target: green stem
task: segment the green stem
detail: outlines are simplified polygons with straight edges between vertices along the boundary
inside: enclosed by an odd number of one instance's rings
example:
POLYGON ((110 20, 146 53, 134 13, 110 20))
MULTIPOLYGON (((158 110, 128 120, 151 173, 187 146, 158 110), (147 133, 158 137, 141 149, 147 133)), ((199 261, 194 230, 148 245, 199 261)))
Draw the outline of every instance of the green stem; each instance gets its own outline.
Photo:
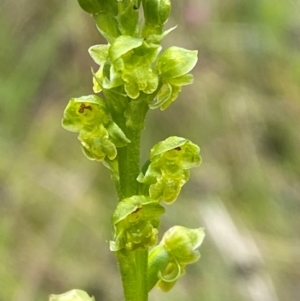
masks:
POLYGON ((131 251, 121 250, 116 253, 121 274, 125 298, 126 301, 148 301, 147 276, 147 268, 148 250, 141 250, 131 251))
MULTIPOLYGON (((142 250, 130 251, 122 250, 117 253, 118 262, 121 273, 125 298, 126 301, 148 301, 147 280, 147 266, 148 250, 142 250)), ((121 198, 126 198, 138 194, 138 186, 137 177, 139 173, 140 143, 141 130, 137 129, 127 129, 127 136, 132 142, 126 147, 119 149, 118 156, 120 181, 121 193, 121 198)))
POLYGON ((118 159, 119 169, 120 185, 121 199, 134 195, 138 194, 138 188, 139 184, 136 180, 139 174, 140 143, 140 139, 141 133, 139 130, 130 130, 132 131, 127 131, 126 135, 131 142, 128 146, 118 149, 118 159))
MULTIPOLYGON (((124 132, 129 140, 132 141, 127 146, 118 149, 118 162, 120 186, 119 195, 119 201, 125 198, 139 194, 139 183, 136 181, 140 171, 139 161, 140 163, 140 144, 141 132, 143 128, 143 123, 148 107, 147 102, 135 101, 128 105, 128 110, 132 119, 138 123, 126 125, 126 120, 124 116, 124 110, 121 114, 114 109, 112 101, 110 104, 111 110, 114 120, 124 132), (138 110, 134 110, 138 107, 138 110)), ((129 251, 122 249, 116 253, 119 267, 121 274, 125 298, 126 301, 148 301, 147 276, 147 272, 148 250, 141 250, 129 251)))

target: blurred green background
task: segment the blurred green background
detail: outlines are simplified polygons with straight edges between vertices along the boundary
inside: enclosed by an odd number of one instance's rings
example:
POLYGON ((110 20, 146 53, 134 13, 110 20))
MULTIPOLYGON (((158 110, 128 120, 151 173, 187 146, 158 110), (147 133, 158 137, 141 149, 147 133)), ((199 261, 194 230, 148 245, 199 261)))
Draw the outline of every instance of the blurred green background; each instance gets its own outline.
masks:
MULTIPOLYGON (((299 2, 290 0, 173 0, 173 11, 168 27, 178 24, 178 28, 165 39, 164 46, 175 45, 199 50, 199 61, 193 72, 195 79, 194 85, 185 87, 179 99, 165 112, 153 111, 149 113, 143 139, 142 159, 146 160, 150 146, 171 135, 184 136, 201 146, 203 165, 197 170, 192 170, 191 180, 184 188, 178 201, 167 209, 167 215, 163 216, 162 231, 176 224, 193 228, 205 225, 207 236, 201 250, 202 258, 198 263, 187 268, 187 273, 169 294, 156 290, 150 293, 150 300, 157 301, 248 301, 299 300, 300 292, 300 31, 299 2)), ((47 300, 50 293, 61 293, 74 288, 81 288, 94 295, 97 301, 104 300, 109 301, 122 300, 120 281, 114 256, 108 249, 108 242, 111 237, 110 218, 116 204, 116 196, 107 171, 101 164, 89 161, 82 155, 76 135, 62 130, 60 122, 64 108, 71 97, 92 93, 90 67, 95 67, 87 52, 88 46, 104 43, 91 18, 79 8, 75 0, 26 0, 18 1, 0 0, 0 285, 0 300, 20 301, 47 300)))

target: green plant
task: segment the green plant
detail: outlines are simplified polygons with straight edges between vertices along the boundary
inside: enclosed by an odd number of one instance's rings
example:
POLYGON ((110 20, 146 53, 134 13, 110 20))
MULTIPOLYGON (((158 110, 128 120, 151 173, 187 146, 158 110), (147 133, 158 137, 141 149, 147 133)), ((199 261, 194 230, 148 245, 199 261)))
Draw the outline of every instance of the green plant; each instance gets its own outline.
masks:
MULTIPOLYGON (((197 51, 192 51, 177 47, 171 47, 159 55, 162 49, 160 44, 164 37, 175 28, 163 31, 164 24, 168 20, 171 8, 170 0, 78 0, 81 8, 92 15, 99 30, 107 41, 108 45, 96 45, 89 48, 89 53, 99 68, 93 75, 93 93, 103 93, 103 98, 95 94, 71 99, 65 110, 62 124, 65 129, 78 133, 83 152, 89 159, 101 162, 109 169, 118 194, 118 203, 112 218, 114 233, 109 247, 116 255, 120 269, 126 301, 148 301, 148 293, 155 285, 168 292, 185 272, 185 266, 199 260, 200 254, 196 249, 202 242, 204 235, 203 228, 191 229, 180 226, 176 226, 167 231, 158 245, 157 240, 160 217, 166 210, 161 203, 170 204, 176 200, 182 187, 188 179, 190 174, 189 169, 201 164, 200 148, 187 139, 174 136, 158 143, 151 149, 150 157, 141 170, 139 165, 140 153, 140 140, 145 118, 149 108, 165 110, 177 97, 183 86, 193 83, 193 76, 189 73, 197 61, 197 51), (139 19, 139 10, 143 11, 143 21, 139 19)), ((82 291, 74 290, 64 294, 51 296, 50 301, 95 300, 82 291)))

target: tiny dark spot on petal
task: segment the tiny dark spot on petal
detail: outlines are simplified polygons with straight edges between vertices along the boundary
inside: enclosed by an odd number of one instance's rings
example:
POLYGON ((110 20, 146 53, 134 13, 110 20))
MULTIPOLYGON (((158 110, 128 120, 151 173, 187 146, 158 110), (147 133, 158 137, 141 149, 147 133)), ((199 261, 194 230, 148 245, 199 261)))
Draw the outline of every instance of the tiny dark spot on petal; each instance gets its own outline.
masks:
POLYGON ((78 112, 82 114, 83 112, 84 114, 84 110, 87 109, 91 111, 92 111, 92 107, 88 105, 87 107, 84 103, 81 103, 79 108, 78 112))
POLYGON ((136 213, 140 211, 141 209, 142 211, 142 207, 139 207, 134 211, 131 213, 136 213))

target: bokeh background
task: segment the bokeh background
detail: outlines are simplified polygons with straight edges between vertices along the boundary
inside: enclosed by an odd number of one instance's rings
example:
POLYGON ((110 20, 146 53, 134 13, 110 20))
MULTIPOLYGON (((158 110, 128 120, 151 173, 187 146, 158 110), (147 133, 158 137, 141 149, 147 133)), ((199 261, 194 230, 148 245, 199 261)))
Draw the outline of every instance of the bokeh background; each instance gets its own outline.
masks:
MULTIPOLYGON (((176 224, 194 228, 204 225, 207 235, 201 250, 202 258, 198 263, 187 268, 187 273, 168 295, 156 290, 150 293, 150 300, 157 301, 254 301, 300 300, 300 58, 300 2, 295 0, 173 0, 172 16, 167 26, 179 25, 166 39, 163 46, 175 45, 199 50, 199 61, 193 72, 195 79, 194 85, 185 87, 179 99, 165 112, 151 111, 148 115, 143 138, 142 160, 146 160, 150 146, 171 135, 184 136, 201 146, 203 163, 201 167, 192 171, 191 181, 184 187, 178 202, 168 208, 162 222, 162 231, 176 224)), ((64 108, 71 97, 92 93, 90 68, 95 67, 87 52, 88 46, 104 43, 91 18, 78 7, 76 0, 24 0, 18 1, 0 0, 0 285, 0 300, 20 301, 47 300, 50 293, 61 293, 74 288, 81 288, 94 295, 97 301, 104 300, 109 301, 122 300, 120 281, 114 256, 108 249, 108 242, 111 237, 110 218, 116 204, 116 195, 106 169, 99 163, 89 161, 82 155, 76 135, 62 130, 60 123, 64 108)))

